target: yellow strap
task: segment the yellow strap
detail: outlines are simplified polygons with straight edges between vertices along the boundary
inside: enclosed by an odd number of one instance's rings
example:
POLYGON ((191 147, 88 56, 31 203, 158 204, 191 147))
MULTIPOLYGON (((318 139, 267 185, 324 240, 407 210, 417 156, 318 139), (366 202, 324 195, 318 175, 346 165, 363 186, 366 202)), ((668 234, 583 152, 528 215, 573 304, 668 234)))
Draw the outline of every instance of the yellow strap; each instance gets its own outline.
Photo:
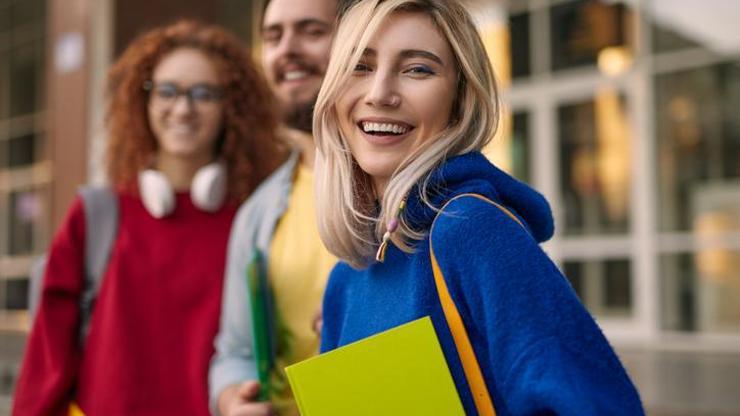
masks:
POLYGON ((443 310, 460 358, 466 378, 471 390, 477 411, 482 416, 493 416, 496 414, 491 398, 489 394, 478 363, 477 358, 470 342, 458 311, 454 303, 449 294, 445 281, 432 249, 431 257, 433 272, 443 310))
MULTIPOLYGON (((431 236, 433 229, 433 224, 429 239, 432 268, 436 286, 444 313, 454 341, 479 415, 484 416, 496 416, 495 409, 484 379, 476 356, 459 312, 449 293, 445 280, 434 253, 431 236)), ((443 211, 447 204, 458 198, 466 196, 474 197, 490 203, 500 209, 522 226, 524 226, 517 217, 503 206, 479 194, 463 194, 457 196, 446 203, 439 212, 443 211)))

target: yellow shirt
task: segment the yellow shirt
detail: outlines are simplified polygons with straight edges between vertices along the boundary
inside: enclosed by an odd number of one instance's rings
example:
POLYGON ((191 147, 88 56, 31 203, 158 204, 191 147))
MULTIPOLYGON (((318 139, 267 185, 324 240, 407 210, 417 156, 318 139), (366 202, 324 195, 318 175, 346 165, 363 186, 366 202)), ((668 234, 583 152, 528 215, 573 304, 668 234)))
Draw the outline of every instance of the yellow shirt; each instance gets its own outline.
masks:
POLYGON ((287 209, 277 225, 271 244, 268 262, 268 272, 275 299, 277 320, 278 355, 275 372, 272 377, 273 402, 278 415, 299 415, 283 370, 285 366, 304 360, 318 354, 320 338, 313 328, 314 321, 320 309, 323 294, 329 273, 338 260, 324 248, 318 234, 314 196, 313 173, 303 165, 299 165, 288 203, 287 209))

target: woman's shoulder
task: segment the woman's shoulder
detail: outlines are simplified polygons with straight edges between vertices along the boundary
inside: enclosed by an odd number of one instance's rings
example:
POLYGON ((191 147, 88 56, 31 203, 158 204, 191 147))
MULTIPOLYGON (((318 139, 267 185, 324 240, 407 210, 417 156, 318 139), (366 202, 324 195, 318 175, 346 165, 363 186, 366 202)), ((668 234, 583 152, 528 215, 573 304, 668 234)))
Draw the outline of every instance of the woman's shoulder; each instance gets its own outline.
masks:
POLYGON ((335 286, 344 286, 348 280, 360 274, 360 271, 353 268, 347 263, 344 261, 338 261, 332 269, 329 274, 328 281, 330 285, 335 286))
POLYGON ((449 201, 440 211, 432 226, 431 233, 432 242, 435 246, 439 244, 449 245, 468 246, 479 242, 500 243, 525 242, 536 243, 529 234, 524 224, 517 214, 508 208, 494 201, 478 195, 460 195, 449 201))
POLYGON ((439 265, 446 275, 463 275, 468 277, 464 280, 474 282, 471 287, 495 286, 501 284, 508 284, 515 281, 521 283, 542 278, 542 274, 534 274, 525 272, 534 268, 548 274, 554 271, 549 265, 549 261, 536 241, 529 233, 525 227, 518 222, 519 218, 514 212, 478 198, 465 196, 450 201, 439 214, 431 230, 431 249, 439 265))

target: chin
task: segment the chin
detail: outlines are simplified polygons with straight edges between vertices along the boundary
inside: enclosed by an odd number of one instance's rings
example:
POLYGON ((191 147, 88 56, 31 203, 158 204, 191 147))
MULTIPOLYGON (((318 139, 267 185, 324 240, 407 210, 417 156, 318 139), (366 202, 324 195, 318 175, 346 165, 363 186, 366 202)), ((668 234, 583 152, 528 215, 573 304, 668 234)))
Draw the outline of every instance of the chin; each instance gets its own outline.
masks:
POLYGON ((168 148, 162 148, 160 152, 165 153, 171 156, 182 158, 190 158, 199 155, 204 152, 200 149, 189 147, 172 147, 168 148))
POLYGON ((390 166, 389 164, 368 163, 364 164, 362 163, 358 163, 361 169, 372 178, 389 178, 395 170, 397 165, 390 166))

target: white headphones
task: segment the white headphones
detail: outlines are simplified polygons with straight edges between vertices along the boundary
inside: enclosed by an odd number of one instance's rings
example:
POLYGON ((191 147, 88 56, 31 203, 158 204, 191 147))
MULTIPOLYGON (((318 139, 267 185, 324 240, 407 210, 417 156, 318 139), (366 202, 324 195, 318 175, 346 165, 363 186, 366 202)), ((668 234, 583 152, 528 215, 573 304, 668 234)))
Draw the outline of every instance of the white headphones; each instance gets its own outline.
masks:
MULTIPOLYGON (((222 206, 226 198, 227 184, 227 175, 225 163, 219 162, 214 162, 199 169, 193 177, 190 193, 193 204, 200 209, 207 212, 215 212, 222 206)), ((173 212, 175 208, 175 192, 164 174, 154 169, 146 169, 139 173, 138 178, 139 192, 144 206, 153 217, 161 219, 173 212)))

